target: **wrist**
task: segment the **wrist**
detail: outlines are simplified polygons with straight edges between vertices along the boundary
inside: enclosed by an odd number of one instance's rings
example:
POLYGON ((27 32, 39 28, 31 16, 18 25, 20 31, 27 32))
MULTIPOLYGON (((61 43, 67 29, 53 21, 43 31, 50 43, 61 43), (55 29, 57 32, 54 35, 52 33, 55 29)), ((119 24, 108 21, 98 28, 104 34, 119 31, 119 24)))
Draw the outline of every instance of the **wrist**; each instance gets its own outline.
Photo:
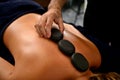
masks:
POLYGON ((48 9, 49 12, 54 14, 57 15, 61 15, 61 10, 57 8, 52 8, 48 9))
POLYGON ((48 6, 48 9, 56 9, 61 10, 66 2, 68 1, 66 0, 51 0, 48 6))
POLYGON ((48 8, 48 10, 52 9, 61 11, 61 6, 56 5, 58 6, 53 5, 49 5, 48 8))

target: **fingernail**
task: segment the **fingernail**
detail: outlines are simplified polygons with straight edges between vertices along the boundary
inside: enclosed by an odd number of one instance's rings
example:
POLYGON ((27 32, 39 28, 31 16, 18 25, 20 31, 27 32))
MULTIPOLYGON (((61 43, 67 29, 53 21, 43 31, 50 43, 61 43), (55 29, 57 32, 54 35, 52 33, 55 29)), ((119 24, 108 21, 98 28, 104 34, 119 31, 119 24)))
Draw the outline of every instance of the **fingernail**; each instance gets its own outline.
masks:
POLYGON ((51 35, 47 34, 47 38, 50 38, 50 36, 51 35))

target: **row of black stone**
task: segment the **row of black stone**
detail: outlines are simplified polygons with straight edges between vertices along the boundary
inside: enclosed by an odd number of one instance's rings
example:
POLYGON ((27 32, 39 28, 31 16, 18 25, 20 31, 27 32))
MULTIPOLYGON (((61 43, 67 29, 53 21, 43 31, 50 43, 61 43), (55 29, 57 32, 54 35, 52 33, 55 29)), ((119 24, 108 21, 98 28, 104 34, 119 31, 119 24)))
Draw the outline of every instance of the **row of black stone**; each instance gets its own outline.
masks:
POLYGON ((78 71, 82 72, 86 71, 89 67, 89 64, 85 57, 81 54, 80 53, 76 53, 75 51, 75 47, 74 46, 70 41, 63 39, 63 35, 58 29, 54 28, 52 28, 51 31, 51 35, 50 39, 56 43, 58 44, 58 46, 59 50, 67 56, 69 56, 71 59, 71 61, 73 65, 78 71))

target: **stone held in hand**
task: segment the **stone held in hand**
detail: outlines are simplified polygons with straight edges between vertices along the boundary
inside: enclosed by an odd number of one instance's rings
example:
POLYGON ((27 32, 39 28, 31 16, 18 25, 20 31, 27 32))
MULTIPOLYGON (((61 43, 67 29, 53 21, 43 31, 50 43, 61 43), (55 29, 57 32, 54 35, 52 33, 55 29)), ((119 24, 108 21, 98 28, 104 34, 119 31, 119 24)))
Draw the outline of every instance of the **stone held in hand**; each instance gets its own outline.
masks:
POLYGON ((50 39, 55 42, 59 42, 62 38, 63 40, 63 34, 60 32, 61 31, 56 28, 52 28, 51 31, 51 35, 50 39))

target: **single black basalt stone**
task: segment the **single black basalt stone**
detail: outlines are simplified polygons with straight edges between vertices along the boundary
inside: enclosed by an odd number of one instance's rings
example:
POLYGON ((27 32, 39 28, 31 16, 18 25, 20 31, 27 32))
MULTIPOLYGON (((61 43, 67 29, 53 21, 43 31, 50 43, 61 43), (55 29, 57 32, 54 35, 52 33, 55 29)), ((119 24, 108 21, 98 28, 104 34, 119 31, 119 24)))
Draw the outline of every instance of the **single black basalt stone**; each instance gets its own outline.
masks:
POLYGON ((78 53, 74 53, 71 57, 71 60, 73 65, 77 70, 81 72, 86 72, 84 71, 88 70, 89 66, 89 64, 87 60, 82 54, 78 53))
POLYGON ((51 31, 51 35, 50 39, 55 42, 59 42, 62 38, 63 40, 63 34, 60 32, 61 31, 56 28, 52 28, 51 31))
POLYGON ((73 56, 71 55, 75 52, 75 48, 73 44, 67 40, 60 40, 58 43, 58 47, 62 53, 63 52, 65 55, 69 56, 73 56))

